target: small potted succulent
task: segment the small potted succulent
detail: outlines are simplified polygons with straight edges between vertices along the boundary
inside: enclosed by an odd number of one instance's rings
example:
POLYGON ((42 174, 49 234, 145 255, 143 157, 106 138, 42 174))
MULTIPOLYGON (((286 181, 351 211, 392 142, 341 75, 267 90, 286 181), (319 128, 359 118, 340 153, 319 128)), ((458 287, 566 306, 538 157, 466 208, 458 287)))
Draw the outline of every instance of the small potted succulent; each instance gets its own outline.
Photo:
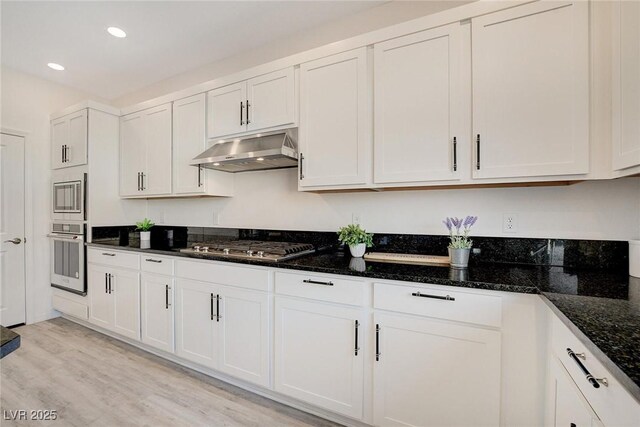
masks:
POLYGON ((463 219, 455 217, 447 217, 443 222, 449 232, 450 243, 448 246, 451 267, 458 268, 467 268, 471 248, 473 242, 469 237, 470 229, 476 222, 478 218, 477 216, 468 216, 463 219))
POLYGON ((367 247, 373 246, 373 242, 372 240, 373 234, 368 233, 357 224, 351 224, 341 228, 338 232, 339 240, 343 243, 348 245, 352 256, 358 258, 363 256, 367 247))
POLYGON ((155 225, 152 221, 147 218, 144 218, 143 221, 135 223, 137 227, 136 230, 140 232, 140 248, 147 249, 145 248, 150 248, 150 232, 151 228, 155 225))

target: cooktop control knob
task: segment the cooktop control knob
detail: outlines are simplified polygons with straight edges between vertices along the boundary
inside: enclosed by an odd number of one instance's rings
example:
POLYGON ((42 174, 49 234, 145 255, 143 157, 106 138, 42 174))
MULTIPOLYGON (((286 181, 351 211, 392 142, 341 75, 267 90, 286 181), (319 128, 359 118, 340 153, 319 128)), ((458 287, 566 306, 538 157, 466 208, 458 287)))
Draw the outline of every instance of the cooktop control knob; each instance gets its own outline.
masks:
POLYGON ((254 251, 250 250, 247 250, 246 253, 249 257, 253 256, 254 251))
POLYGON ((230 249, 226 248, 223 249, 223 254, 228 255, 229 255, 230 251, 230 249))
POLYGON ((201 248, 202 253, 203 252, 207 252, 209 251, 209 247, 205 247, 207 246, 201 248))
POLYGON ((264 257, 264 252, 262 251, 258 251, 256 255, 258 256, 256 257, 264 257))
POLYGON ((193 246, 193 250, 197 252, 199 252, 201 248, 200 246, 193 246))

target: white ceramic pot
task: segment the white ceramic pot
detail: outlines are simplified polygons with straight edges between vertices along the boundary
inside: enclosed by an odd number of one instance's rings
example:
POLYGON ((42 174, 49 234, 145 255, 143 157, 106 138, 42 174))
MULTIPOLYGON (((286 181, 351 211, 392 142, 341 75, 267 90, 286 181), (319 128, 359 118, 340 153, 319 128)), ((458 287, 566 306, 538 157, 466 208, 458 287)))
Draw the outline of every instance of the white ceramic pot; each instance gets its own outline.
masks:
POLYGON ((463 248, 456 249, 450 248, 448 249, 450 258, 450 266, 454 268, 468 268, 468 262, 471 248, 461 249, 463 248))
POLYGON ((349 245, 349 248, 352 256, 358 258, 362 257, 365 253, 366 249, 366 244, 364 243, 359 243, 361 244, 353 245, 349 245))
POLYGON ((150 247, 150 231, 141 231, 140 234, 140 248, 145 249, 151 248, 150 247))

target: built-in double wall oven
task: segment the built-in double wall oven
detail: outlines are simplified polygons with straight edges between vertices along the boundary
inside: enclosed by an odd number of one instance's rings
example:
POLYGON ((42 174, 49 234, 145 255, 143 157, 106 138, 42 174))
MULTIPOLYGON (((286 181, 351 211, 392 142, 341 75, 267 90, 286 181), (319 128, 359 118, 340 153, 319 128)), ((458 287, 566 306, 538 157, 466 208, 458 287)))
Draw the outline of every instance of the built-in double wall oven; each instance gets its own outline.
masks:
POLYGON ((51 232, 48 236, 51 242, 51 286, 80 295, 86 295, 86 289, 85 270, 86 266, 85 229, 86 227, 84 223, 75 223, 53 222, 51 232))
POLYGON ((51 271, 50 276, 51 286, 80 295, 86 295, 86 279, 85 275, 86 263, 86 249, 85 245, 86 229, 86 190, 87 174, 80 172, 54 173, 52 188, 52 218, 51 231, 48 235, 51 242, 51 271))

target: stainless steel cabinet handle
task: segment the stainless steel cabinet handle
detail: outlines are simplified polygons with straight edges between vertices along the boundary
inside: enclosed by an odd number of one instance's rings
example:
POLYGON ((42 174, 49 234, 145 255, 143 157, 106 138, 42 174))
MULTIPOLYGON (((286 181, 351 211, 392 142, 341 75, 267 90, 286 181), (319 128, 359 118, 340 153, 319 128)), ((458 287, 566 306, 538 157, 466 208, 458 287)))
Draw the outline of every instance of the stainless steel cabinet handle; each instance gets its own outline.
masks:
POLYGON ((117 255, 113 253, 105 253, 107 252, 101 254, 104 256, 109 256, 113 257, 117 255))
POLYGON ((221 317, 220 312, 220 302, 221 298, 219 294, 217 295, 216 296, 216 321, 219 322, 221 317))
POLYGON ((416 297, 420 297, 436 299, 450 301, 455 301, 455 298, 450 296, 451 295, 442 296, 426 294, 423 294, 418 291, 419 292, 412 293, 411 295, 416 297))
POLYGON ((108 275, 109 274, 105 273, 105 293, 108 293, 108 275))
POLYGON ((358 343, 359 328, 360 324, 358 320, 355 320, 355 341, 354 352, 355 356, 358 356, 358 353, 360 349, 358 343))
POLYGON ((141 174, 139 171, 137 174, 137 190, 140 191, 141 189, 141 174))
POLYGON ((64 145, 62 145, 61 148, 61 163, 62 163, 66 162, 64 160, 64 145))
POLYGON ((457 139, 454 135, 453 140, 453 170, 454 172, 457 171, 457 139))
POLYGON ((109 272, 108 277, 108 293, 110 294, 112 293, 114 289, 112 287, 112 277, 113 277, 109 272))
POLYGON ((379 324, 376 324, 376 352, 375 357, 378 362, 381 355, 379 347, 380 329, 380 328, 379 324))
POLYGON ((146 189, 145 186, 145 174, 143 171, 141 174, 142 181, 141 179, 142 187, 141 189, 144 191, 146 189))
POLYGON ((568 347, 566 350, 570 358, 577 364, 587 380, 594 388, 600 388, 600 383, 606 387, 608 386, 608 382, 607 378, 595 378, 578 358, 586 359, 585 353, 576 353, 568 347))
POLYGON ((318 281, 307 279, 303 280, 303 283, 314 284, 315 284, 327 286, 331 286, 335 285, 331 282, 329 280, 328 282, 318 281))
POLYGON ((202 166, 198 166, 198 187, 201 187, 202 185, 202 173, 203 169, 202 166))
POLYGON ((250 119, 249 118, 249 113, 250 105, 249 100, 246 100, 246 123, 247 125, 251 123, 250 119))
POLYGON ((168 309, 169 307, 169 286, 167 285, 165 285, 165 308, 168 309))
POLYGON ((145 259, 146 262, 160 263, 162 263, 162 260, 158 260, 150 258, 145 259))
POLYGON ((480 134, 477 134, 476 143, 476 169, 479 170, 480 170, 480 134))
POLYGON ((69 155, 68 157, 69 151, 69 147, 68 145, 64 145, 64 163, 69 162, 69 155))
POLYGON ((210 295, 210 319, 213 320, 214 320, 214 314, 213 310, 214 300, 214 295, 212 292, 210 295))
POLYGON ((240 124, 241 126, 245 124, 244 121, 244 104, 241 100, 240 105, 240 124))
POLYGON ((14 238, 12 239, 3 241, 6 243, 11 243, 15 245, 21 244, 22 240, 21 238, 14 238))
POLYGON ((303 168, 303 163, 304 157, 302 153, 300 153, 299 158, 300 167, 299 174, 299 178, 300 180, 304 179, 303 168))

